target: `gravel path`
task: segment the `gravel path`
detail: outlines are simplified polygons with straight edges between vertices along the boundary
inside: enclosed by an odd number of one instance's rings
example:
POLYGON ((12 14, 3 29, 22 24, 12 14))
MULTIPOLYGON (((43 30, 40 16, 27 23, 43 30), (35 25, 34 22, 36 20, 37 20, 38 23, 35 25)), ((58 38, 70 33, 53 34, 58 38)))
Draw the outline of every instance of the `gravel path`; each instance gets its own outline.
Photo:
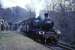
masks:
POLYGON ((0 32, 0 50, 52 50, 48 48, 47 48, 44 46, 35 42, 32 40, 18 33, 14 32, 0 32))

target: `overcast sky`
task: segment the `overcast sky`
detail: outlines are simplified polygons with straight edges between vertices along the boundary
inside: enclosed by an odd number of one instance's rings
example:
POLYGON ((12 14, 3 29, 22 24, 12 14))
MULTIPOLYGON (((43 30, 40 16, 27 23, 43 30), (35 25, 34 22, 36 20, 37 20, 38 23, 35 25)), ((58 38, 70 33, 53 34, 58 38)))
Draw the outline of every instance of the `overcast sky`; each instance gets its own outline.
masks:
MULTIPOLYGON (((51 9, 54 3, 55 4, 56 4, 62 0, 0 0, 1 3, 3 8, 9 8, 18 6, 23 8, 27 9, 28 6, 29 8, 35 10, 36 14, 36 16, 38 16, 40 11, 47 8, 47 5, 51 5, 49 8, 51 9)), ((58 6, 59 5, 55 6, 58 7, 58 6)))
POLYGON ((48 5, 50 0, 0 0, 2 4, 2 7, 5 8, 9 8, 17 6, 24 8, 29 7, 33 9, 35 9, 35 10, 37 14, 41 11, 39 10, 42 10, 46 7, 47 3, 48 5))

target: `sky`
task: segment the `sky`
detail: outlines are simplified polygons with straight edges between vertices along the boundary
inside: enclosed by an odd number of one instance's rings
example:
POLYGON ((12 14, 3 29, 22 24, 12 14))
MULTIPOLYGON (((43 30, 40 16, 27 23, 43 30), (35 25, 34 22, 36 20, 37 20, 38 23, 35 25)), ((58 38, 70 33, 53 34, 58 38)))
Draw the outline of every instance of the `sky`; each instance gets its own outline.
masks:
POLYGON ((23 7, 24 9, 25 5, 32 3, 31 2, 31 0, 1 0, 1 2, 3 6, 3 8, 13 7, 18 6, 23 7))
POLYGON ((36 13, 36 17, 39 16, 40 11, 46 9, 47 7, 47 5, 51 5, 51 7, 48 7, 51 9, 53 5, 53 2, 55 4, 61 1, 57 0, 0 0, 0 4, 1 3, 3 8, 9 8, 18 6, 25 9, 31 8, 29 9, 35 10, 36 13))
POLYGON ((38 16, 40 11, 44 9, 45 9, 46 6, 49 2, 49 0, 0 0, 1 3, 3 8, 9 8, 18 6, 26 9, 28 7, 32 9, 34 9, 37 14, 36 16, 38 16))

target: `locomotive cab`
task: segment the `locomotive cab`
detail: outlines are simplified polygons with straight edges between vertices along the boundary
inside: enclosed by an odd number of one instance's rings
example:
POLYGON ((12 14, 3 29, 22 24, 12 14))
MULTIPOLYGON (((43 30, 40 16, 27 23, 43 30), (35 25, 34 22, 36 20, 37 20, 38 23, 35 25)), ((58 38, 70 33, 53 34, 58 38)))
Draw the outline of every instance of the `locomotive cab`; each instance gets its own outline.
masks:
POLYGON ((32 21, 32 28, 36 29, 40 29, 41 25, 41 21, 40 18, 34 18, 32 21))

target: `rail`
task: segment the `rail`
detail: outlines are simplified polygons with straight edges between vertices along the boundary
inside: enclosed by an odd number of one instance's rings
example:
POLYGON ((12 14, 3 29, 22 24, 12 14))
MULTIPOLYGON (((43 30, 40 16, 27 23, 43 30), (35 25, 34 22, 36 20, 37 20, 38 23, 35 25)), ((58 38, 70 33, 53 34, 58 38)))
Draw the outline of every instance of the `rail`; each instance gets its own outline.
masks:
POLYGON ((58 44, 57 45, 62 48, 69 50, 75 50, 75 46, 73 46, 64 42, 58 41, 58 44))

